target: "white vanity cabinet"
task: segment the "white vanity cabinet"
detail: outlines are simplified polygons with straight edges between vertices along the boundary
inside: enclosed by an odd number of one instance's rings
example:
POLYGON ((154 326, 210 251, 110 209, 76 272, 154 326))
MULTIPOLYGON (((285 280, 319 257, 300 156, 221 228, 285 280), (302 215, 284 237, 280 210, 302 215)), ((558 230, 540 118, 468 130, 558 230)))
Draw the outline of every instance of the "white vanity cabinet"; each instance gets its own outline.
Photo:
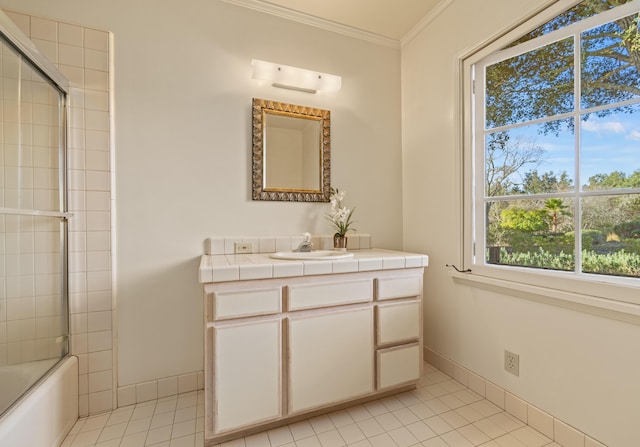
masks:
POLYGON ((205 444, 213 445, 257 431, 288 423, 293 419, 332 410, 341 405, 412 388, 420 378, 422 365, 422 283, 423 267, 348 273, 205 283, 205 444))

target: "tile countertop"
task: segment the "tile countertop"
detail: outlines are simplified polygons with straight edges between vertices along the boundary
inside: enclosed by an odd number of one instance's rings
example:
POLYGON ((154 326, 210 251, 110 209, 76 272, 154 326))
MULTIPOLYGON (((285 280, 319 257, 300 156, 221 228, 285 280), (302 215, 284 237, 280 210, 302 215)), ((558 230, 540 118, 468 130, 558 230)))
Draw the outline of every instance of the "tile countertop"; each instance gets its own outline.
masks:
POLYGON ((202 255, 199 270, 199 282, 204 283, 277 278, 368 271, 427 267, 428 263, 428 256, 419 254, 380 249, 353 250, 353 258, 338 260, 305 261, 272 259, 270 253, 252 254, 218 255, 202 255))

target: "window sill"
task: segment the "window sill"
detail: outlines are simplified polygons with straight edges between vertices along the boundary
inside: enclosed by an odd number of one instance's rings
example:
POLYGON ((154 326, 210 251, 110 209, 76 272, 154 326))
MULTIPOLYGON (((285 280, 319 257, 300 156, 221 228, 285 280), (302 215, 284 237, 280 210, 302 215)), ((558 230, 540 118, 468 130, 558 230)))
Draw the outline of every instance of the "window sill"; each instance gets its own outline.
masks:
POLYGON ((452 270, 448 273, 456 283, 492 291, 546 304, 591 314, 632 324, 640 325, 640 305, 579 293, 550 288, 471 273, 460 273, 452 270))

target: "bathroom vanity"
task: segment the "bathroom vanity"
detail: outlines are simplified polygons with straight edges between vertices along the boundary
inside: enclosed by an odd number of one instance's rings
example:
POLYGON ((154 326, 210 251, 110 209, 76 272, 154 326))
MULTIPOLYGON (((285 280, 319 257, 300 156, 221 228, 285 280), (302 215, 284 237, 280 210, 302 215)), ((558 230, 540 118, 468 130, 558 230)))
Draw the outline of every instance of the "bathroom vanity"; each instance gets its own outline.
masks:
POLYGON ((373 249, 355 251, 353 258, 344 260, 302 261, 273 259, 267 254, 233 255, 204 255, 200 265, 200 282, 204 284, 205 336, 205 444, 211 445, 367 399, 412 388, 421 377, 422 363, 422 294, 423 272, 428 262, 427 256, 373 249))

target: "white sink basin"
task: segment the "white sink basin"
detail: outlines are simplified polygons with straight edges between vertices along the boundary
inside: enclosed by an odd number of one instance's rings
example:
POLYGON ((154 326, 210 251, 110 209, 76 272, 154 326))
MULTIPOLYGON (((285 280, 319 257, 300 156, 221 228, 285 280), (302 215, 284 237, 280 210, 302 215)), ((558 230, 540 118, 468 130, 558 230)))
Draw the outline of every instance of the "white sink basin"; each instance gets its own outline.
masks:
POLYGON ((310 252, 295 252, 291 251, 281 252, 277 252, 270 255, 270 257, 275 259, 296 260, 333 260, 348 259, 353 257, 354 253, 328 250, 314 250, 310 252))

